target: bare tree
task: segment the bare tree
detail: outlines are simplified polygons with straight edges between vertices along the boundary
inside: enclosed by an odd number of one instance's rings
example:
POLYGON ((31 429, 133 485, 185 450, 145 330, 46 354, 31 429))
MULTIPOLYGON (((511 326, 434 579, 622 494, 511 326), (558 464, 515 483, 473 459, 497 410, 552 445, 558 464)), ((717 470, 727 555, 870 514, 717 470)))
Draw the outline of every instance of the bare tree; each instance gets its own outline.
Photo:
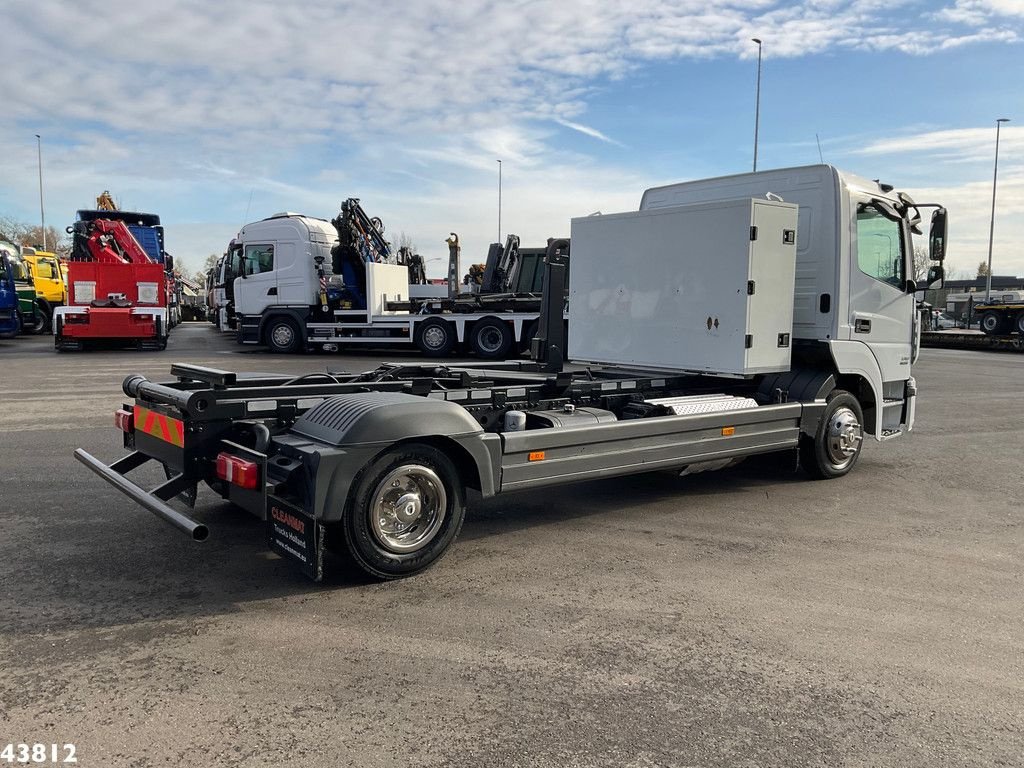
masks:
POLYGON ((989 269, 987 264, 984 260, 978 264, 976 277, 980 278, 989 276, 989 269))
POLYGON ((929 253, 927 248, 922 245, 914 245, 912 264, 912 272, 911 277, 915 282, 920 283, 927 277, 929 266, 929 253))
MULTIPOLYGON (((42 228, 38 225, 28 224, 9 216, 0 216, 0 239, 4 239, 22 246, 30 246, 42 250, 44 240, 42 228)), ((70 251, 71 244, 66 232, 59 231, 56 227, 48 226, 46 230, 45 242, 47 250, 62 255, 67 255, 70 251)))

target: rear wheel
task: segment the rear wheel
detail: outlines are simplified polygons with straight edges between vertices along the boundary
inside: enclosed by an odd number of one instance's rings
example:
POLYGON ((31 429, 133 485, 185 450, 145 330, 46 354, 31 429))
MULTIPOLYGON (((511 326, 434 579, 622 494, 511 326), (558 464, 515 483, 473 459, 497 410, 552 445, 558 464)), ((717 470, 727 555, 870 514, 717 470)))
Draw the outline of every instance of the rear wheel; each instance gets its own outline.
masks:
POLYGON ((497 318, 484 318, 474 325, 471 334, 471 346, 475 354, 483 359, 494 360, 504 359, 512 346, 514 341, 512 328, 508 323, 497 318))
POLYGON ((439 318, 430 318, 419 323, 416 328, 415 335, 415 344, 424 354, 434 357, 449 356, 454 349, 456 340, 454 327, 448 322, 439 318))
POLYGON ((831 479, 840 477, 848 473, 858 460, 863 444, 864 433, 862 409, 857 399, 847 391, 838 389, 829 394, 825 412, 813 437, 805 435, 801 437, 799 451, 801 465, 814 479, 831 479))
POLYGON ((429 445, 412 443, 389 450, 373 462, 362 475, 341 525, 347 550, 358 566, 367 573, 379 579, 395 579, 413 575, 427 568, 445 553, 461 529, 465 514, 464 491, 456 468, 444 453, 429 445))
POLYGON ((298 350, 301 342, 298 326, 291 318, 279 317, 268 320, 264 333, 264 339, 266 346, 274 352, 288 354, 298 350))
POLYGON ((1019 334, 1024 334, 1024 311, 1020 311, 1016 316, 1014 324, 1015 329, 1019 334))
POLYGON ((992 335, 997 335, 1005 332, 1004 323, 1004 319, 1001 313, 995 310, 991 310, 983 313, 980 318, 979 323, 980 328, 985 334, 992 335))

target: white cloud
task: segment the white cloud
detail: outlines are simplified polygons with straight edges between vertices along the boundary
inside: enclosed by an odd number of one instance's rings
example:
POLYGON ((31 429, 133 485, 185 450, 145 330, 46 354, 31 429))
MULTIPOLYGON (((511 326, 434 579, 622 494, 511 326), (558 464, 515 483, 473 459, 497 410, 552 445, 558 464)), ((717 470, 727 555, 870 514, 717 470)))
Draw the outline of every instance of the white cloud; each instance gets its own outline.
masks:
MULTIPOLYGON (((534 239, 565 232, 568 216, 622 202, 633 208, 646 181, 640 172, 600 166, 586 153, 622 143, 586 117, 587 102, 596 90, 654 61, 756 57, 750 37, 762 37, 766 59, 793 58, 828 50, 898 51, 919 56, 958 46, 1019 41, 1022 10, 1017 0, 959 0, 922 20, 917 0, 635 0, 524 0, 520 2, 427 0, 307 0, 300 7, 263 0, 175 0, 145 5, 93 1, 42 0, 5 7, 4 113, 0 120, 0 209, 26 197, 21 190, 34 188, 35 144, 24 137, 43 133, 49 206, 68 212, 88 204, 103 187, 141 208, 168 210, 214 243, 202 249, 182 233, 178 252, 195 247, 198 258, 225 245, 238 223, 210 223, 211 211, 242 219, 251 192, 253 217, 287 208, 330 217, 340 201, 338 189, 381 201, 382 213, 433 244, 435 230, 463 227, 467 244, 489 238, 496 159, 505 165, 507 221, 534 239), (556 124, 597 140, 574 152, 555 148, 556 124)), ((960 145, 918 137, 945 159, 975 158, 965 137, 960 145)), ((876 142, 873 156, 897 150, 876 142)))

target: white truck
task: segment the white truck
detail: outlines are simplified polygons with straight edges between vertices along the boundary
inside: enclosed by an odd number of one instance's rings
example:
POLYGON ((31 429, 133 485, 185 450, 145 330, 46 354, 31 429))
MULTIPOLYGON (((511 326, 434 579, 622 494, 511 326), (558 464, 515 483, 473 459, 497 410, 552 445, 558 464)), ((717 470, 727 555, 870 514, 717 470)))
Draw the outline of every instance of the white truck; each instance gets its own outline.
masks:
MULTIPOLYGON (((281 354, 316 347, 329 351, 355 345, 414 345, 429 356, 444 357, 463 344, 483 359, 499 359, 518 354, 528 346, 539 317, 539 298, 524 301, 513 296, 499 302, 489 297, 473 296, 454 302, 443 299, 417 299, 409 293, 422 286, 410 286, 408 266, 356 255, 355 248, 348 249, 347 258, 338 258, 340 219, 332 221, 291 213, 281 213, 244 226, 232 244, 226 264, 234 263, 230 254, 243 265, 233 281, 231 302, 240 344, 262 344, 281 354)), ((372 229, 367 218, 362 231, 372 229)))
MULTIPOLYGON (((534 362, 463 364, 386 364, 365 373, 318 373, 299 376, 238 374, 190 365, 173 365, 175 380, 157 384, 137 375, 124 380, 123 391, 133 399, 114 418, 131 452, 109 467, 79 448, 78 460, 154 514, 200 541, 208 536, 206 525, 166 503, 176 497, 192 503, 201 482, 263 521, 271 548, 317 581, 324 576, 324 548, 338 549, 370 575, 386 580, 413 575, 432 564, 450 548, 463 523, 468 487, 484 496, 661 469, 687 473, 725 467, 753 454, 793 451, 810 478, 836 479, 852 471, 867 437, 889 440, 913 428, 918 392, 911 370, 918 346, 914 292, 926 288, 907 278, 921 206, 889 187, 822 165, 672 185, 646 191, 638 211, 572 220, 574 258, 567 356, 587 367, 564 371, 565 342, 562 315, 566 240, 548 244, 545 309, 532 347, 534 362), (149 492, 125 476, 151 459, 163 464, 169 479, 149 492)), ((946 211, 936 204, 931 217, 929 283, 942 282, 946 211)))

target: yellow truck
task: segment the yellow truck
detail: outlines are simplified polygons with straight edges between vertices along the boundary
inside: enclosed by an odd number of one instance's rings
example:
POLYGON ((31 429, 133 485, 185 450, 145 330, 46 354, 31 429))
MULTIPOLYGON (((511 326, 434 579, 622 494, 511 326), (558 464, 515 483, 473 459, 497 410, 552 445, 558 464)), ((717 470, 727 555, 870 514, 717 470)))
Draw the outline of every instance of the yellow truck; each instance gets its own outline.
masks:
POLYGON ((23 309, 23 315, 34 315, 33 330, 37 332, 47 332, 51 326, 54 308, 65 304, 67 299, 67 290, 66 271, 56 254, 28 247, 23 247, 21 256, 35 290, 33 311, 26 313, 23 309))

